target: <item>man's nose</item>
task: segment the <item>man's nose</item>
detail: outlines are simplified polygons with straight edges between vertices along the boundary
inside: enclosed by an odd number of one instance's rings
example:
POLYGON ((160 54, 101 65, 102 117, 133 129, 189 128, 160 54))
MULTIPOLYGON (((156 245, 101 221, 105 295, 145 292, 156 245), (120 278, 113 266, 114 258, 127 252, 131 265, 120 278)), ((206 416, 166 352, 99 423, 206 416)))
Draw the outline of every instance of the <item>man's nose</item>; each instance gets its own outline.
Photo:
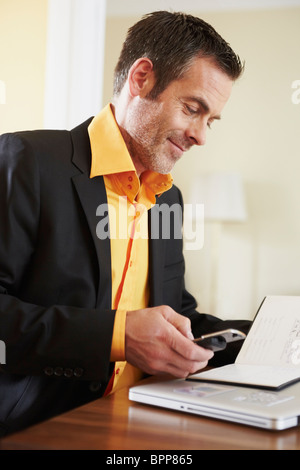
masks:
POLYGON ((191 123, 186 132, 186 134, 190 142, 194 145, 204 145, 206 142, 206 134, 207 128, 206 123, 203 122, 199 123, 199 122, 200 121, 191 123))

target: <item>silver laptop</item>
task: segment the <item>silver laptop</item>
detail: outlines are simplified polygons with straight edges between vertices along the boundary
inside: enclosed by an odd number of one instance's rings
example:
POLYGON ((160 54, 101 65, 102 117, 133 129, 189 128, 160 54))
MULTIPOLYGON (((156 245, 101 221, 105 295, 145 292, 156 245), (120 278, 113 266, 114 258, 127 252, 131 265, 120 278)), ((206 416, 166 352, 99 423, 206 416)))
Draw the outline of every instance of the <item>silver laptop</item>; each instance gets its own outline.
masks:
POLYGON ((252 426, 273 430, 283 430, 300 425, 300 382, 290 386, 280 391, 273 391, 237 386, 223 385, 191 381, 180 379, 142 384, 129 388, 129 399, 136 402, 180 411, 252 426))

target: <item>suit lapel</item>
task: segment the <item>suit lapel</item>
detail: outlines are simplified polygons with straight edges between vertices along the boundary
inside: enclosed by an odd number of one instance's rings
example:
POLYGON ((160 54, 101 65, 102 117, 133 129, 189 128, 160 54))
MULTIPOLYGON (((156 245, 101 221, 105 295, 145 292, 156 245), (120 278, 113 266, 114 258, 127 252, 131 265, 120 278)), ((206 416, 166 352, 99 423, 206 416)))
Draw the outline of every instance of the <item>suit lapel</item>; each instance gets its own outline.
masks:
POLYGON ((90 179, 89 177, 91 158, 90 144, 87 129, 90 120, 71 131, 74 151, 73 158, 73 162, 81 172, 72 177, 73 183, 78 195, 87 220, 91 235, 95 248, 97 256, 99 269, 99 281, 96 308, 111 309, 111 260, 110 241, 108 236, 104 239, 98 239, 96 231, 97 225, 107 214, 105 213, 100 217, 96 215, 97 209, 99 205, 107 203, 107 197, 103 177, 97 177, 90 179))
POLYGON ((159 207, 157 204, 148 212, 149 241, 149 270, 150 292, 150 306, 157 306, 163 304, 163 282, 164 244, 164 240, 159 232, 159 228, 162 227, 161 218, 163 214, 159 211, 159 207))

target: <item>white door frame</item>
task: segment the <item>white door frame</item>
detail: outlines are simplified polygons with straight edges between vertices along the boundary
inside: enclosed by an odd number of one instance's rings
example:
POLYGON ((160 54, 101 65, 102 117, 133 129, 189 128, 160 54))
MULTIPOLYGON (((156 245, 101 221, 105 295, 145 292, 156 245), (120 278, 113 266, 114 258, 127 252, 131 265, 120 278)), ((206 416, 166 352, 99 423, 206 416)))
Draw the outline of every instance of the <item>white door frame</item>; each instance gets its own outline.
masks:
POLYGON ((44 128, 70 129, 91 116, 99 112, 102 106, 104 55, 105 49, 106 0, 48 0, 48 23, 46 63, 44 128))

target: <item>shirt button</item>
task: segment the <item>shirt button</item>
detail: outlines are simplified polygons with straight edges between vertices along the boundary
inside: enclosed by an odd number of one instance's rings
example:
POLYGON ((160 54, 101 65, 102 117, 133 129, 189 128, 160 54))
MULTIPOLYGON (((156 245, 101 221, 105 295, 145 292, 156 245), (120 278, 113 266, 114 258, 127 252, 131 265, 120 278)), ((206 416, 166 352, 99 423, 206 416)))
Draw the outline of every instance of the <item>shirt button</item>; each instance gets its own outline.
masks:
POLYGON ((130 191, 132 189, 132 185, 128 184, 130 185, 127 185, 127 187, 130 191))
POLYGON ((129 176, 128 179, 128 181, 132 182, 133 179, 132 176, 129 176))

